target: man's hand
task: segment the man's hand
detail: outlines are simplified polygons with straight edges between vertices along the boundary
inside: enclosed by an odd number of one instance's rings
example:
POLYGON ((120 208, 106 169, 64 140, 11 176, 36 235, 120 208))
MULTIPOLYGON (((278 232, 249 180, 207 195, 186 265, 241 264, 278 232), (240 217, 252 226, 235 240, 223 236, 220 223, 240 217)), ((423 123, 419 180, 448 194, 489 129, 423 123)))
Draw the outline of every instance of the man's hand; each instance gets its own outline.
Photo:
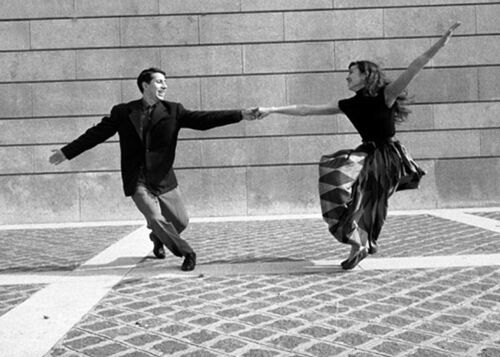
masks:
POLYGON ((250 121, 260 119, 263 117, 259 116, 258 109, 257 107, 253 107, 255 108, 250 108, 242 110, 242 116, 243 120, 247 120, 250 121))
POLYGON ((57 165, 63 162, 67 159, 64 154, 60 149, 56 149, 52 150, 53 154, 49 157, 49 162, 52 164, 57 165))

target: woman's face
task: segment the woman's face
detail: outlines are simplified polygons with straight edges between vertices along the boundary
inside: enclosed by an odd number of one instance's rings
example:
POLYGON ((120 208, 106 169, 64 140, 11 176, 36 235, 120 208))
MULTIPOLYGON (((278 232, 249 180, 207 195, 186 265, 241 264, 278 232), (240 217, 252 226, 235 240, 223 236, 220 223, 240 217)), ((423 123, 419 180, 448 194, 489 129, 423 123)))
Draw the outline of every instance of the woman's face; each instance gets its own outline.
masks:
POLYGON ((354 65, 350 67, 349 68, 348 76, 346 77, 348 89, 352 91, 357 91, 365 86, 365 81, 366 77, 365 74, 361 73, 357 65, 354 65))

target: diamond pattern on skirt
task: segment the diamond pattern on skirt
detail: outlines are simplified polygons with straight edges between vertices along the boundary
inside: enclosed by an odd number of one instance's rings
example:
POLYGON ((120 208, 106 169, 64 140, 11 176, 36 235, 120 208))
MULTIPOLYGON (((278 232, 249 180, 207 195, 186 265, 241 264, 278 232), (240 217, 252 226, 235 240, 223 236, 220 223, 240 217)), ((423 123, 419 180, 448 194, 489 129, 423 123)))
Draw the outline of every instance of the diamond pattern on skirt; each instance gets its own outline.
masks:
POLYGON ((352 188, 362 169, 366 154, 361 152, 354 152, 350 150, 342 150, 333 154, 322 156, 319 165, 319 186, 320 200, 323 217, 326 223, 331 226, 337 223, 347 208, 347 203, 351 200, 352 188))

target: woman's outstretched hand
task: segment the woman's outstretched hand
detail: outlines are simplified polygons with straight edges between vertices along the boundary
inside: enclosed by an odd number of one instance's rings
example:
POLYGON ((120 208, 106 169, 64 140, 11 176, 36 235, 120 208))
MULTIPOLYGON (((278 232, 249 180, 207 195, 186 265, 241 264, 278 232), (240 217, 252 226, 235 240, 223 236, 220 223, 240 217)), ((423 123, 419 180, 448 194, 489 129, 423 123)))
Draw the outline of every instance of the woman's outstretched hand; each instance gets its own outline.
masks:
POLYGON ((461 24, 461 22, 457 21, 447 30, 443 36, 444 40, 443 46, 444 45, 446 45, 450 39, 455 29, 459 27, 461 24))
POLYGON ((261 107, 259 107, 257 112, 257 116, 260 120, 261 119, 271 114, 271 108, 261 107))

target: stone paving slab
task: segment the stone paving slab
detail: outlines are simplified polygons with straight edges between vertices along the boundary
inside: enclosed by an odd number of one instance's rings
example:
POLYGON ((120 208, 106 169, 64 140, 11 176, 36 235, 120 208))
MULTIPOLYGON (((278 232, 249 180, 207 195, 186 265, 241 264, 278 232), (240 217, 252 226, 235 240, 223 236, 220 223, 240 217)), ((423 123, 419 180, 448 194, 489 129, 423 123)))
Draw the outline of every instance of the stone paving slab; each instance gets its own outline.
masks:
POLYGON ((278 276, 248 275, 221 277, 182 277, 158 279, 126 279, 119 284, 49 352, 47 356, 314 356, 437 356, 500 356, 500 267, 482 267, 401 271, 361 271, 339 274, 282 275, 278 276))
POLYGON ((0 273, 44 271, 68 271, 72 270, 104 249, 140 226, 120 226, 83 227, 73 228, 27 229, 0 230, 0 240, 2 248, 0 252, 0 273))

